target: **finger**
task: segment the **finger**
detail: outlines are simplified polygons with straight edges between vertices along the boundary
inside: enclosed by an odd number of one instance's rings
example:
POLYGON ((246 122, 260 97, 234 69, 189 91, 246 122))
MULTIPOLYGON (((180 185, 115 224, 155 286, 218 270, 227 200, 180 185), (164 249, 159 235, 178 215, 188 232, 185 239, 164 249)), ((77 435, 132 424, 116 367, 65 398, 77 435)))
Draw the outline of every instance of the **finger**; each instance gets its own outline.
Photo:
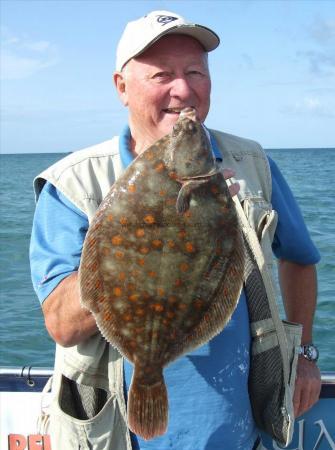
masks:
POLYGON ((237 195, 238 191, 239 193, 240 187, 239 183, 236 182, 232 184, 229 187, 229 191, 231 195, 232 196, 237 195))
POLYGON ((225 168, 224 170, 223 168, 223 173, 224 177, 226 180, 234 176, 235 175, 235 171, 229 168, 225 168))
POLYGON ((300 414, 300 406, 301 394, 301 390, 299 384, 297 383, 295 387, 294 395, 293 399, 294 413, 295 417, 298 417, 300 414))

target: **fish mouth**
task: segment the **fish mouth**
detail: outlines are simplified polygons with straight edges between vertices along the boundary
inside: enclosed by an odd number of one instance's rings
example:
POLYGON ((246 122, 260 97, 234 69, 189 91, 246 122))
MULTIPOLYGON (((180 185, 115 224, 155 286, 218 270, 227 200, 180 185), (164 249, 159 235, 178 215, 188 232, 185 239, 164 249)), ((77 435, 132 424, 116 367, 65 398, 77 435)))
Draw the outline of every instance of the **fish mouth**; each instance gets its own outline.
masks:
POLYGON ((216 175, 223 172, 222 171, 216 167, 209 172, 205 174, 202 174, 190 177, 177 177, 176 180, 177 181, 182 184, 184 184, 190 181, 200 180, 204 180, 210 181, 211 178, 216 175))

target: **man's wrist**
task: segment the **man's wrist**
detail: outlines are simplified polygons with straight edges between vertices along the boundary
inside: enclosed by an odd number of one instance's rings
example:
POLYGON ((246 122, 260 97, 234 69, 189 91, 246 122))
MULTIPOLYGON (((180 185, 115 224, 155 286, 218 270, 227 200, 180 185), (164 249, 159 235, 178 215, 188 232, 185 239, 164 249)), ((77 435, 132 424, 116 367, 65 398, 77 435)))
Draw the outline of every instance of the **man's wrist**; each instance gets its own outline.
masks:
POLYGON ((319 357, 319 351, 317 347, 312 343, 307 343, 309 344, 304 344, 300 346, 299 351, 299 355, 300 355, 307 360, 311 362, 315 362, 316 363, 319 357))

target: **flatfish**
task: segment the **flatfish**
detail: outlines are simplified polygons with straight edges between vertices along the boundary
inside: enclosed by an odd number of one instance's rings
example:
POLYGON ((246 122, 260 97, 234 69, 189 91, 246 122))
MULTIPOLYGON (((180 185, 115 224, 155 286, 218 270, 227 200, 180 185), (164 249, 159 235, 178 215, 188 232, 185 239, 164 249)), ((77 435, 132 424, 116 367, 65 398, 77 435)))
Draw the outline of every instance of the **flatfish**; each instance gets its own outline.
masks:
POLYGON ((91 311, 103 336, 135 366, 128 397, 127 411, 129 428, 146 440, 165 433, 168 423, 168 397, 162 369, 178 357, 206 342, 223 329, 237 304, 242 285, 244 262, 242 238, 234 205, 221 169, 216 162, 204 126, 197 120, 194 108, 184 108, 171 133, 158 141, 138 156, 114 184, 100 206, 89 228, 84 244, 79 274, 82 305, 91 311))

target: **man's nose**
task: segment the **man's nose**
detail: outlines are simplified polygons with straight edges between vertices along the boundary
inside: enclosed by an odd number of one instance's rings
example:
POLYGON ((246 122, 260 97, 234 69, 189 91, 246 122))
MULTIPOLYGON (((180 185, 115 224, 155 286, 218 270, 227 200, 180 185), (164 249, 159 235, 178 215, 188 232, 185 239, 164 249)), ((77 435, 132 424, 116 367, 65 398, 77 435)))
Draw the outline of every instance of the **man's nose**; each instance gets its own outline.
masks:
POLYGON ((173 80, 172 85, 170 91, 170 95, 173 97, 177 97, 183 99, 188 98, 192 93, 192 89, 187 79, 183 77, 178 77, 173 80))

